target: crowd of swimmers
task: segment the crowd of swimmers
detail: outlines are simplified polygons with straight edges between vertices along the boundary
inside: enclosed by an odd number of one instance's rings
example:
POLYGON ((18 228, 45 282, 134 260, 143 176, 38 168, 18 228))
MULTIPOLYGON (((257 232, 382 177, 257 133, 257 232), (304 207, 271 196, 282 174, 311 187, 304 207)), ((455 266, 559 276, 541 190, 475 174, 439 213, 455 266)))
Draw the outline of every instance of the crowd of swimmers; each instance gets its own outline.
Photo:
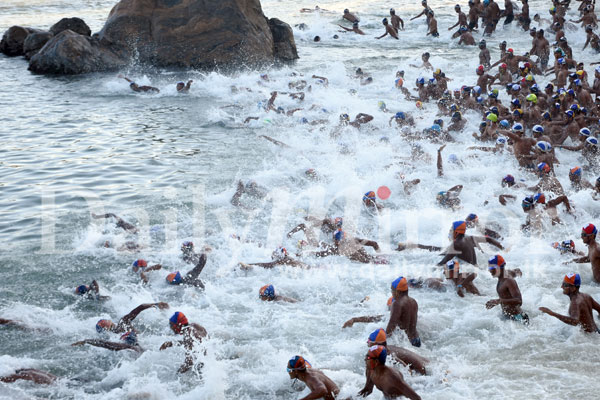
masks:
MULTIPOLYGON (((404 71, 397 71, 394 85, 404 97, 421 105, 435 101, 440 113, 431 126, 420 133, 414 130, 414 118, 406 111, 393 112, 389 124, 400 129, 407 140, 427 140, 441 145, 437 153, 437 174, 444 176, 443 155, 445 144, 466 133, 466 111, 480 115, 479 132, 468 135, 483 144, 468 149, 492 153, 499 157, 514 157, 520 167, 519 174, 535 177, 539 182, 530 188, 511 174, 506 174, 499 185, 507 191, 496 199, 504 206, 522 196, 521 207, 526 216, 521 229, 531 235, 540 235, 544 225, 560 223, 559 206, 575 214, 572 201, 555 174, 555 166, 560 162, 558 149, 579 152, 582 164, 571 166, 568 176, 572 191, 588 191, 594 201, 600 200, 600 176, 592 183, 585 177, 600 173, 600 155, 597 136, 600 116, 600 66, 595 68, 592 85, 582 62, 576 61, 565 32, 566 14, 571 2, 553 0, 548 20, 537 14, 530 18, 528 0, 521 0, 520 13, 510 0, 505 0, 503 10, 492 0, 468 0, 468 15, 456 4, 457 22, 448 29, 460 45, 478 45, 480 65, 475 69, 476 83, 449 91, 448 84, 451 80, 445 73, 431 65, 429 53, 423 53, 420 68, 432 72, 431 77, 417 77, 413 91, 406 89, 404 71), (505 26, 514 22, 532 37, 532 48, 519 52, 501 41, 499 60, 492 61, 485 38, 476 43, 472 35, 480 29, 484 36, 492 35, 502 19, 505 26), (499 95, 503 89, 511 100, 504 105, 499 95), (548 31, 554 38, 553 45, 546 37, 548 31), (545 86, 537 82, 550 79, 545 86), (446 129, 444 119, 451 120, 446 129)), ((463 220, 455 221, 450 228, 450 245, 446 248, 416 243, 399 243, 395 251, 421 249, 441 253, 440 265, 444 277, 399 277, 390 283, 389 316, 386 328, 376 329, 368 338, 365 360, 366 382, 359 395, 367 397, 376 387, 388 398, 403 397, 421 399, 397 370, 385 364, 390 356, 416 373, 425 374, 430 361, 412 351, 387 343, 387 338, 398 330, 403 331, 413 348, 422 347, 418 329, 418 303, 409 294, 409 290, 455 291, 458 296, 482 296, 475 283, 478 274, 461 271, 461 264, 477 265, 477 251, 484 242, 503 252, 502 235, 480 220, 476 214, 470 214, 463 220), (480 234, 468 235, 469 229, 480 234)), ((351 236, 345 231, 343 217, 321 218, 307 216, 304 222, 289 230, 288 239, 302 231, 304 238, 298 241, 298 252, 292 256, 284 246, 274 249, 271 262, 239 263, 244 270, 282 266, 307 268, 301 258, 341 256, 355 262, 386 264, 388 260, 378 255, 380 248, 375 240, 351 236), (325 233, 329 240, 319 240, 319 232, 325 233)), ((529 315, 522 308, 522 296, 517 280, 524 273, 519 268, 509 269, 510 254, 497 253, 487 261, 489 274, 497 280, 497 297, 485 302, 488 309, 499 306, 503 319, 529 324, 529 315)), ((566 316, 541 306, 538 310, 589 333, 600 333, 592 312, 600 313, 600 304, 579 289, 585 284, 579 274, 566 271, 560 284, 570 303, 566 316)), ((167 302, 140 304, 116 322, 100 319, 95 326, 97 333, 121 335, 118 341, 98 338, 80 340, 72 346, 90 345, 116 351, 129 350, 143 353, 134 322, 140 312, 150 309, 167 310, 167 302)), ((196 360, 195 347, 209 335, 201 325, 191 322, 178 310, 168 320, 170 328, 181 340, 162 343, 160 351, 179 344, 187 351, 178 372, 183 373, 203 365, 196 360)), ((295 355, 287 364, 288 375, 305 383, 311 392, 304 399, 334 399, 340 391, 336 384, 301 355, 295 355)), ((593 283, 600 284, 600 248, 597 241, 598 228, 590 223, 581 228, 581 239, 588 248, 587 254, 576 251, 572 238, 551 244, 562 253, 578 256, 569 261, 591 265, 593 283)), ((192 242, 184 242, 181 247, 182 259, 194 267, 188 272, 172 271, 164 276, 168 284, 205 288, 199 277, 206 264, 208 248, 197 254, 192 242)), ((581 51, 600 52, 594 0, 582 0, 577 8, 580 18, 571 24, 581 24, 587 38, 581 51)), ((261 109, 291 116, 302 107, 287 111, 274 105, 279 93, 289 94, 291 98, 303 103, 310 86, 305 79, 289 82, 288 88, 297 92, 273 92, 261 109)), ((0 379, 3 383, 26 380, 49 385, 57 379, 54 375, 36 369, 22 369, 0 379)), ((268 191, 253 181, 245 183, 240 181, 230 203, 244 208, 244 197, 264 199, 268 191)), ((460 209, 463 184, 436 193, 438 207, 453 210, 460 209)), ((385 31, 377 40, 388 36, 398 40, 406 22, 391 8, 390 17, 382 20, 385 31)), ((360 112, 353 120, 346 114, 340 115, 340 125, 332 133, 332 137, 339 135, 341 129, 360 129, 375 118, 360 112)), ((148 282, 148 274, 164 270, 161 264, 150 265, 145 259, 136 259, 130 267, 144 285, 148 282)), ((428 27, 427 36, 440 37, 434 11, 422 0, 423 10, 409 21, 425 16, 428 27)), ((266 284, 257 291, 262 301, 295 302, 299 300, 278 294, 273 284, 266 284)), ((75 294, 98 301, 109 300, 101 294, 98 281, 75 288, 75 294)), ((345 9, 341 19, 352 24, 351 28, 338 24, 344 31, 364 35, 358 16, 345 9)), ((138 228, 113 214, 91 215, 97 219, 114 219, 117 227, 135 235, 138 228)), ((362 196, 363 206, 375 213, 383 209, 374 191, 369 191, 362 196)), ((342 327, 385 321, 385 315, 351 317, 342 327)), ((120 74, 135 92, 159 93, 159 88, 139 85, 120 74)), ((0 325, 29 329, 22 321, 0 319, 0 325)), ((359 68, 355 73, 362 85, 372 83, 372 78, 359 68)), ((406 181, 401 177, 403 188, 407 195, 421 180, 406 181)), ((177 91, 184 94, 190 90, 191 81, 177 83, 177 91)), ((329 85, 327 77, 312 75, 314 84, 329 85)), ((427 156, 415 145, 410 153, 414 159, 427 156)), ((308 179, 319 179, 318 171, 311 169, 305 172, 308 179)), ((135 242, 126 246, 127 250, 140 250, 135 242)), ((286 146, 283 142, 263 136, 277 145, 286 146)), ((326 12, 317 7, 302 12, 326 12)), ((328 121, 306 121, 302 123, 320 124, 328 121)), ((269 81, 268 75, 261 75, 261 81, 269 81)), ((379 109, 389 112, 384 102, 379 109)))

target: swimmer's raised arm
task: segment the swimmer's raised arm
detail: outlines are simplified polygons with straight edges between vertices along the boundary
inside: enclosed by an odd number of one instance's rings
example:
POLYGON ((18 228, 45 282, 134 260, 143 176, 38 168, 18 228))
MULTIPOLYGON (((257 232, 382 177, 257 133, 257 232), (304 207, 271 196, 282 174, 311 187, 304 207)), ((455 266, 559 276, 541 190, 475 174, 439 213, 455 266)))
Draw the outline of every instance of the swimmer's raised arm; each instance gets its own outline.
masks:
POLYGON ((365 323, 378 322, 384 319, 384 315, 378 315, 376 316, 364 316, 351 318, 351 319, 345 322, 342 328, 345 328, 352 327, 354 323, 365 323))
POLYGON ((75 342, 70 346, 80 346, 86 344, 96 347, 104 348, 112 351, 131 350, 140 352, 144 351, 138 346, 135 346, 125 343, 112 342, 103 340, 95 339, 86 339, 86 340, 75 342))

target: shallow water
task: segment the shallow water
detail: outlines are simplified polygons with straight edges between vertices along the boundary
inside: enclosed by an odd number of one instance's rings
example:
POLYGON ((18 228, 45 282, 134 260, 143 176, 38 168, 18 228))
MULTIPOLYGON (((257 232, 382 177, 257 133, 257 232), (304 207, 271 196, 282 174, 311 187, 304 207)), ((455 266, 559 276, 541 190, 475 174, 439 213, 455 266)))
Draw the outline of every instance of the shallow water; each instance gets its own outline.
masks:
MULTIPOLYGON (((319 5, 336 13, 300 14, 298 8, 315 6, 286 0, 262 2, 265 14, 293 24, 306 23, 310 29, 295 32, 300 58, 294 67, 226 75, 188 71, 143 71, 134 66, 123 73, 142 83, 160 87, 160 95, 135 94, 114 73, 73 77, 47 77, 28 74, 25 60, 1 56, 0 127, 0 238, 4 246, 0 252, 0 317, 18 319, 41 331, 30 332, 0 327, 0 376, 26 366, 47 370, 66 379, 51 388, 22 383, 0 386, 0 398, 44 398, 261 399, 298 398, 308 393, 301 384, 292 388, 285 367, 288 359, 300 353, 340 385, 342 399, 362 389, 367 335, 387 322, 340 328, 351 316, 385 314, 390 282, 398 276, 440 276, 437 254, 421 251, 393 252, 396 242, 409 240, 445 246, 449 224, 473 212, 502 231, 508 265, 525 270, 519 281, 531 327, 500 321, 498 309, 487 311, 484 303, 495 296, 495 282, 485 270, 485 260, 496 251, 483 245, 476 284, 484 296, 459 298, 454 293, 410 292, 419 304, 419 330, 424 346, 416 351, 432 361, 428 376, 411 376, 406 368, 398 367, 412 387, 425 399, 514 399, 597 398, 598 337, 586 335, 536 311, 542 305, 565 314, 568 303, 559 286, 565 272, 581 272, 584 291, 600 299, 600 288, 592 283, 589 265, 568 264, 548 243, 573 238, 579 250, 586 250, 578 235, 582 225, 598 221, 600 209, 588 192, 570 193, 567 170, 582 161, 574 153, 559 151, 557 174, 576 208, 576 218, 561 211, 563 224, 547 228, 541 238, 527 238, 518 230, 525 217, 517 203, 502 208, 494 198, 504 192, 498 183, 507 172, 533 186, 537 178, 518 169, 514 157, 466 151, 480 117, 468 111, 469 125, 444 151, 445 177, 436 177, 436 145, 423 140, 422 147, 434 160, 410 160, 410 145, 388 123, 390 116, 377 108, 382 99, 390 110, 412 112, 420 129, 430 126, 437 110, 434 103, 419 111, 393 88, 396 70, 405 69, 407 87, 427 72, 408 66, 420 63, 420 53, 430 51, 432 64, 453 79, 450 88, 474 83, 478 49, 458 47, 445 28, 455 23, 454 2, 432 1, 442 38, 427 40, 424 20, 407 21, 421 10, 418 3, 393 4, 407 27, 400 40, 372 38, 382 33, 380 22, 391 4, 384 2, 325 2, 319 5), (306 214, 344 216, 347 232, 378 240, 390 265, 361 265, 340 258, 304 260, 314 268, 240 271, 236 263, 269 260, 272 249, 281 244, 294 253, 299 235, 284 237, 306 214), (117 319, 140 303, 169 301, 170 311, 147 310, 135 321, 145 353, 139 356, 86 347, 70 347, 74 341, 98 336, 93 327, 99 318, 117 319), (175 373, 184 356, 178 348, 159 353, 160 343, 173 339, 166 322, 173 311, 183 311, 190 320, 205 326, 211 336, 197 356, 205 365, 202 376, 175 373), (169 271, 189 269, 177 256, 183 239, 213 248, 203 275, 207 290, 168 287, 164 280, 169 271), (329 87, 314 84, 303 105, 282 95, 275 102, 286 109, 304 107, 290 118, 265 113, 256 106, 274 90, 286 91, 291 72, 328 77, 329 87), (90 212, 114 212, 141 227, 137 240, 147 247, 138 254, 100 247, 106 239, 117 246, 132 238, 113 226, 90 219, 90 212), (237 210, 228 203, 238 180, 254 180, 270 192, 266 201, 243 199, 249 210, 237 210), (382 215, 374 216, 359 207, 363 192, 387 185, 393 192, 382 215), (330 137, 342 112, 374 114, 375 120, 360 131, 345 129, 339 138, 330 137), (101 305, 74 297, 73 288, 95 277, 111 300, 101 305), (463 208, 453 213, 435 207, 435 194, 461 182, 463 208), (358 10, 365 37, 336 32, 341 9, 358 10), (130 271, 131 262, 141 257, 164 265, 166 270, 150 273, 150 284, 143 287, 130 271), (258 288, 271 282, 281 294, 302 300, 296 304, 262 303, 257 297, 258 288), (397 174, 422 181, 411 196, 404 194, 397 174), (362 87, 351 77, 358 66, 372 75, 375 83, 362 87), (195 79, 189 96, 176 95, 174 81, 195 79), (305 179, 304 170, 315 167, 322 179, 316 182, 305 179), (281 149, 258 136, 269 135, 291 146, 281 149), (315 127, 299 123, 301 118, 330 121, 315 127), (448 164, 448 155, 456 154, 463 164, 448 164), (231 94, 231 85, 253 90, 231 94), (243 124, 247 116, 258 116, 260 121, 243 124), (269 74, 270 82, 260 82, 260 72, 269 74), (242 237, 242 243, 229 236, 234 233, 242 237)), ((96 31, 100 30, 113 1, 6 1, 0 7, 0 31, 14 24, 47 28, 64 16, 80 16, 96 31)), ((520 54, 530 49, 530 38, 514 25, 487 40, 494 61, 498 56, 498 41, 505 40, 520 54)), ((579 30, 566 32, 577 57, 588 63, 597 59, 590 51, 581 52, 585 37, 579 30)), ((547 3, 532 0, 531 11, 547 15, 547 3)), ((410 348, 404 335, 396 333, 389 342, 410 348)))

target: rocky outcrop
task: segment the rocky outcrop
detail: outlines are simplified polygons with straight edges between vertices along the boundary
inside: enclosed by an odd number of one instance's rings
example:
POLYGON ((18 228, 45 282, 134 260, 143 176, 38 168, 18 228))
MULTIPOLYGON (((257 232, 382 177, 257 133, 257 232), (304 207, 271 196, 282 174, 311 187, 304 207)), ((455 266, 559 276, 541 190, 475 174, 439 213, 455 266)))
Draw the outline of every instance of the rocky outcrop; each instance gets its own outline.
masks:
POLYGON ((23 45, 26 38, 30 33, 35 31, 30 28, 26 28, 19 26, 12 26, 5 32, 0 43, 0 52, 12 57, 16 56, 20 56, 24 55, 23 49, 23 45))
POLYGON ((268 20, 268 25, 273 37, 274 49, 273 49, 275 58, 284 61, 291 61, 297 59, 298 56, 292 29, 290 25, 276 18, 272 18, 268 20))
POLYGON ((40 31, 31 33, 27 36, 23 44, 23 52, 26 59, 30 60, 34 55, 38 53, 41 48, 53 37, 53 33, 49 32, 40 31))
POLYGON ((126 60, 104 46, 100 45, 97 39, 81 35, 70 30, 66 30, 51 38, 38 53, 31 58, 30 63, 29 70, 36 73, 57 74, 78 74, 112 70, 126 66, 126 60))
MULTIPOLYGON (((264 16, 259 0, 150 0, 121 0, 111 11, 103 29, 91 37, 89 27, 80 18, 64 18, 56 24, 47 32, 33 36, 27 42, 27 56, 31 57, 30 70, 38 73, 73 74, 117 69, 131 63, 161 67, 206 68, 251 66, 261 64, 270 64, 277 60, 290 61, 298 58, 292 30, 289 25, 275 18, 269 19, 264 16)), ((0 50, 10 55, 24 55, 24 43, 32 29, 12 26, 5 34, 0 46, 0 50)))
POLYGON ((81 35, 87 36, 91 36, 91 30, 87 24, 81 19, 76 17, 71 18, 64 18, 62 19, 50 28, 50 32, 54 35, 57 35, 63 31, 70 30, 81 35))

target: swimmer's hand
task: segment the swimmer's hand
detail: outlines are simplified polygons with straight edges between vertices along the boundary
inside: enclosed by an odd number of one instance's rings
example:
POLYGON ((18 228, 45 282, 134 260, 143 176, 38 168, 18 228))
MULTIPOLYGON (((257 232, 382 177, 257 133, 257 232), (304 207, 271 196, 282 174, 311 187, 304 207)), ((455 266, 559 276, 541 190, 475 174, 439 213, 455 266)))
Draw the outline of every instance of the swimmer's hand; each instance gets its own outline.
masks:
POLYGON ((169 308, 169 304, 165 302, 157 302, 159 303, 155 303, 154 306, 162 310, 167 309, 169 308))
POLYGON ((345 322, 342 328, 344 329, 345 328, 352 327, 355 321, 354 317, 353 319, 352 317, 351 319, 345 322))
POLYGON ((164 350, 173 346, 173 343, 169 341, 164 343, 160 346, 159 350, 161 351, 164 350))
POLYGON ((372 392, 373 389, 371 388, 366 387, 359 391, 358 394, 360 396, 365 397, 369 396, 372 392))
POLYGON ((489 309, 490 309, 500 304, 500 299, 493 299, 495 300, 491 300, 486 303, 486 308, 489 309))
POLYGON ((445 149, 446 145, 445 143, 444 145, 443 145, 438 149, 438 153, 440 153, 445 149))
POLYGON ((552 312, 551 310, 546 307, 539 307, 539 309, 542 313, 549 314, 549 316, 552 312))

